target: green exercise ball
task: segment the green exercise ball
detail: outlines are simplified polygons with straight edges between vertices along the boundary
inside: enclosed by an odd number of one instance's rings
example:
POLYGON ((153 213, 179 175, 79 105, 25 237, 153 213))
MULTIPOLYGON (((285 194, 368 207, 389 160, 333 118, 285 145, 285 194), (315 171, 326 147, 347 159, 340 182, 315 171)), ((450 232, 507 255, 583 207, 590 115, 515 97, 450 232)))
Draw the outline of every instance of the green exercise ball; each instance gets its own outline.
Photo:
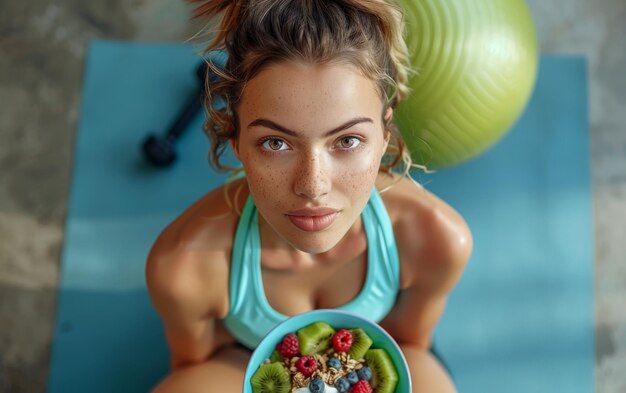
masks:
POLYGON ((431 169, 448 167, 470 159, 488 149, 508 131, 521 114, 530 96, 536 78, 538 59, 538 46, 530 12, 523 0, 401 0, 405 9, 406 35, 412 66, 417 73, 410 78, 411 95, 396 108, 395 119, 415 162, 431 169))

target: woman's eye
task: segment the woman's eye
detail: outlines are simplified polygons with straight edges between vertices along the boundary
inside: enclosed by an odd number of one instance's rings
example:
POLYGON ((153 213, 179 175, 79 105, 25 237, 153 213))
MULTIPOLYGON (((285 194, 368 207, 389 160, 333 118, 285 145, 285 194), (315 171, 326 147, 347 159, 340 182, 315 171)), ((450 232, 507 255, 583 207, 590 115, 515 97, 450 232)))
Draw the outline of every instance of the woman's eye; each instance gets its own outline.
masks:
POLYGON ((345 149, 352 149, 357 147, 361 142, 358 138, 354 137, 345 137, 339 140, 339 144, 340 148, 345 149))
POLYGON ((287 150, 287 144, 283 141, 279 139, 266 139, 266 140, 262 142, 262 146, 267 150, 274 151, 287 150))

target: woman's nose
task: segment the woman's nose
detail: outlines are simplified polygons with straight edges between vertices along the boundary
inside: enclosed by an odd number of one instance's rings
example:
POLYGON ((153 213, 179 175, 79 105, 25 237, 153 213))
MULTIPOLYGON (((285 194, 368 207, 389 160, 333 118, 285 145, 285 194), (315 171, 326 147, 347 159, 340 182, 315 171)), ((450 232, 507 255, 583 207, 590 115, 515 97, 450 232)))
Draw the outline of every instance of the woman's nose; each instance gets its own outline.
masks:
POLYGON ((329 168, 324 157, 318 154, 311 154, 299 160, 295 173, 294 190, 297 195, 307 199, 314 200, 318 199, 329 193, 331 188, 331 180, 329 168))

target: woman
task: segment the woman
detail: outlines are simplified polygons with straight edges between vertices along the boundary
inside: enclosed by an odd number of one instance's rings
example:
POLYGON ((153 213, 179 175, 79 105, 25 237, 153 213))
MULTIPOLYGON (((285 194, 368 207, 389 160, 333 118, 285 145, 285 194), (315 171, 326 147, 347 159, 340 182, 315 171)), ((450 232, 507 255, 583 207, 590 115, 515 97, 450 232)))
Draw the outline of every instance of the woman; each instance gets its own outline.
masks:
POLYGON ((378 321, 399 343, 409 365, 415 392, 454 392, 454 386, 445 370, 430 351, 432 332, 444 308, 447 295, 458 280, 471 253, 472 239, 465 222, 453 209, 409 179, 406 148, 393 123, 393 109, 407 94, 407 51, 402 36, 402 12, 391 0, 314 0, 198 1, 197 15, 210 18, 223 14, 219 32, 207 51, 222 49, 229 55, 223 69, 209 63, 210 70, 221 78, 208 81, 207 106, 210 116, 205 128, 212 141, 211 156, 218 169, 220 153, 229 145, 242 164, 245 175, 205 195, 165 229, 153 247, 147 262, 147 282, 153 302, 163 320, 171 353, 172 373, 156 387, 155 392, 240 392, 250 352, 268 330, 286 317, 318 308, 338 308, 353 311, 378 321), (404 176, 390 171, 404 162, 404 176))

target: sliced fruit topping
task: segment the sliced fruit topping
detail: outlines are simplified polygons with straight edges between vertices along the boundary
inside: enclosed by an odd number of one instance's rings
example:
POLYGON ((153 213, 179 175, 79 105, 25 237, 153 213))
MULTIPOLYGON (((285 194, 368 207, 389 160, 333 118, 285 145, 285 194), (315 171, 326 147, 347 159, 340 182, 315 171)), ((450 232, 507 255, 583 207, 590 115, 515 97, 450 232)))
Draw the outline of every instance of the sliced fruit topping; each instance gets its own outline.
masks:
POLYGON ((286 368, 280 363, 271 363, 266 365, 262 365, 255 373, 251 379, 252 389, 253 393, 288 393, 291 388, 291 383, 289 375, 286 368))
POLYGON ((332 338, 335 332, 331 326, 323 322, 316 322, 301 329, 296 333, 299 341, 300 353, 303 355, 310 355, 322 353, 328 349, 331 345, 332 338))
POLYGON ((387 352, 383 349, 374 349, 366 351, 365 359, 372 373, 370 384, 377 393, 393 393, 398 381, 398 375, 392 361, 387 352))
POLYGON ((371 346, 373 342, 371 338, 361 329, 353 329, 350 331, 352 335, 353 339, 352 345, 348 353, 352 359, 358 360, 363 358, 363 357, 367 351, 371 346))

